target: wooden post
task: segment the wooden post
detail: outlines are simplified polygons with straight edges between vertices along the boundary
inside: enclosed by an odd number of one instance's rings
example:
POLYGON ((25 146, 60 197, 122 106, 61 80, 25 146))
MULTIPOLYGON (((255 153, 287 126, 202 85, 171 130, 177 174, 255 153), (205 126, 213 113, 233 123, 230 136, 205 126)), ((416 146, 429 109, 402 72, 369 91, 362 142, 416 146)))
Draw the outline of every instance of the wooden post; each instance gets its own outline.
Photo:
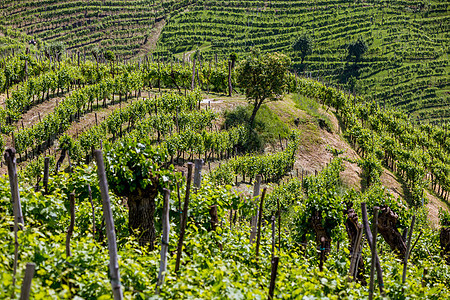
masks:
POLYGON ((186 224, 187 224, 187 214, 189 202, 190 192, 190 188, 192 179, 192 175, 193 163, 189 162, 188 165, 188 171, 187 178, 186 191, 184 204, 181 222, 180 235, 178 243, 177 252, 175 271, 176 272, 178 272, 180 264, 180 262, 182 251, 184 237, 186 224))
MULTIPOLYGON (((219 222, 218 216, 217 213, 217 205, 211 205, 209 208, 210 219, 211 229, 215 231, 217 226, 219 222)), ((231 218, 232 212, 231 210, 230 217, 230 227, 231 225, 231 218)))
POLYGON ((181 212, 181 202, 180 187, 179 181, 177 179, 176 184, 177 191, 178 207, 178 212, 181 212))
POLYGON ((275 216, 272 216, 271 220, 272 224, 272 250, 271 248, 272 252, 272 256, 271 258, 273 261, 275 249, 275 218, 276 220, 275 216))
POLYGON ((263 207, 263 203, 266 192, 266 188, 264 188, 262 194, 260 202, 259 214, 258 215, 258 229, 257 234, 256 253, 256 259, 258 260, 259 253, 259 249, 261 237, 261 227, 262 223, 263 207))
MULTIPOLYGON (((13 148, 8 148, 5 152, 4 157, 7 165, 9 178, 10 182, 10 187, 12 198, 13 205, 14 223, 14 242, 15 240, 14 249, 14 254, 13 275, 12 286, 15 286, 17 268, 18 260, 18 249, 19 245, 18 240, 18 235, 17 233, 19 228, 22 229, 24 224, 23 215, 22 215, 18 185, 18 180, 16 168, 15 149, 13 148)), ((15 297, 14 287, 11 298, 15 297)))
POLYGON ((279 138, 280 146, 283 152, 283 150, 284 150, 282 142, 281 136, 279 133, 279 138))
POLYGON ((168 189, 164 189, 164 199, 162 217, 162 225, 163 231, 161 243, 161 255, 160 268, 157 282, 156 293, 159 295, 160 287, 164 282, 165 274, 167 267, 167 255, 169 244, 170 220, 169 221, 170 203, 170 192, 168 189))
POLYGON ((378 223, 378 219, 379 207, 374 207, 374 213, 373 234, 373 238, 371 250, 372 251, 371 266, 370 278, 369 295, 369 300, 372 300, 373 298, 374 283, 375 263, 377 255, 376 245, 377 239, 378 223))
POLYGON ((70 257, 71 255, 70 244, 70 240, 73 234, 75 218, 75 194, 73 193, 71 193, 69 197, 70 205, 70 223, 69 227, 67 231, 66 240, 66 257, 70 257))
POLYGON ((26 266, 25 274, 21 289, 20 300, 28 300, 30 295, 31 286, 33 277, 34 277, 35 267, 35 263, 27 263, 26 266))
POLYGON ((193 91, 195 87, 195 74, 196 60, 194 57, 193 64, 192 75, 191 86, 191 90, 193 91))
POLYGON ((194 181, 194 186, 197 190, 198 189, 201 187, 201 172, 203 165, 203 159, 195 159, 195 164, 194 181))
POLYGON ((89 183, 87 187, 88 189, 88 194, 91 206, 92 212, 92 230, 93 238, 95 241, 95 234, 96 230, 95 221, 95 210, 92 197, 92 192, 90 184, 89 183))
POLYGON ((352 278, 356 278, 357 270, 356 266, 357 264, 356 262, 358 261, 359 257, 360 248, 363 234, 363 229, 362 227, 359 223, 357 229, 357 233, 355 243, 353 247, 353 252, 351 258, 350 266, 349 271, 349 277, 352 278))
POLYGON ((411 241, 412 237, 412 233, 414 228, 416 216, 414 215, 412 219, 408 237, 408 239, 406 247, 406 252, 404 257, 403 266, 402 284, 405 284, 406 280, 407 263, 410 255, 411 241))
POLYGON ((281 217, 280 202, 278 196, 277 198, 277 202, 278 220, 278 250, 280 253, 281 243, 281 217))
POLYGON ((14 148, 9 148, 5 150, 4 158, 8 168, 8 173, 10 182, 10 186, 12 198, 14 215, 15 219, 15 223, 17 223, 17 226, 21 229, 24 224, 24 221, 22 213, 18 184, 18 180, 16 166, 16 160, 15 156, 16 152, 14 148))
POLYGON ((231 81, 232 77, 231 75, 232 67, 232 62, 230 59, 228 62, 228 85, 229 95, 227 96, 232 97, 232 79, 231 81))
POLYGON ((45 157, 44 162, 44 170, 43 179, 44 191, 47 196, 48 193, 48 188, 49 170, 49 157, 45 157))
MULTIPOLYGON (((372 249, 373 238, 372 233, 369 226, 367 214, 366 203, 362 202, 364 203, 361 203, 361 207, 363 223, 364 230, 366 234, 367 240, 369 244, 369 247, 372 249)), ((376 260, 375 260, 377 271, 377 278, 381 295, 384 295, 384 285, 383 280, 382 271, 378 255, 376 253, 376 260)))
MULTIPOLYGON (((258 210, 256 216, 252 216, 251 221, 251 226, 250 243, 253 243, 253 241, 256 235, 256 230, 258 214, 258 210)), ((256 178, 254 186, 253 195, 254 202, 255 200, 255 199, 260 193, 260 189, 262 176, 259 174, 255 176, 257 177, 256 178)))
POLYGON ((275 287, 276 278, 277 274, 277 270, 279 261, 279 257, 274 257, 272 260, 271 279, 269 289, 269 294, 268 299, 270 300, 274 299, 273 298, 275 287))
POLYGON ((106 227, 108 242, 108 247, 110 259, 109 267, 110 271, 111 283, 113 294, 115 300, 123 299, 123 296, 121 288, 119 268, 117 251, 116 238, 114 224, 109 195, 108 185, 106 175, 103 159, 103 155, 101 150, 95 150, 94 154, 96 158, 97 166, 97 172, 99 179, 99 184, 102 198, 103 202, 103 208, 104 218, 106 222, 106 227))

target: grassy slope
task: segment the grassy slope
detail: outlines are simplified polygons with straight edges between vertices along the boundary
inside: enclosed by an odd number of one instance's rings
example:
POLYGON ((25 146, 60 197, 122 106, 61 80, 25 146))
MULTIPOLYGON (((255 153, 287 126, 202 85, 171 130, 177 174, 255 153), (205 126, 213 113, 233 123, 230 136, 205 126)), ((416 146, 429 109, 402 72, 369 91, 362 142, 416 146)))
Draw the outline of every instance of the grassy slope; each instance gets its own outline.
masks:
MULTIPOLYGON (((302 144, 297 154, 297 158, 291 176, 301 176, 302 171, 309 174, 322 170, 330 161, 332 154, 326 150, 326 145, 338 149, 345 150, 344 156, 353 161, 357 161, 360 157, 343 136, 340 124, 334 113, 319 106, 315 100, 288 94, 282 101, 268 103, 266 109, 258 113, 257 119, 263 115, 267 116, 273 113, 277 116, 272 118, 274 124, 280 121, 292 129, 299 129, 302 133, 302 144), (324 119, 330 127, 331 132, 319 126, 318 119, 324 119), (300 122, 298 126, 293 121, 298 117, 300 122)), ((361 170, 357 163, 345 161, 345 169, 341 175, 345 185, 358 191, 362 189, 361 170)), ((394 197, 403 199, 405 195, 402 182, 397 176, 385 168, 381 177, 382 183, 394 197)), ((430 224, 433 228, 439 227, 439 207, 450 210, 447 204, 431 193, 427 191, 426 196, 429 201, 427 205, 430 224)), ((207 94, 205 98, 218 101, 211 101, 212 110, 223 111, 241 105, 246 105, 246 101, 240 96, 231 99, 226 97, 216 97, 207 94)), ((277 140, 266 147, 267 152, 279 151, 280 147, 277 140)), ((268 131, 273 135, 277 133, 269 127, 268 131)), ((217 163, 212 165, 214 167, 217 163)))

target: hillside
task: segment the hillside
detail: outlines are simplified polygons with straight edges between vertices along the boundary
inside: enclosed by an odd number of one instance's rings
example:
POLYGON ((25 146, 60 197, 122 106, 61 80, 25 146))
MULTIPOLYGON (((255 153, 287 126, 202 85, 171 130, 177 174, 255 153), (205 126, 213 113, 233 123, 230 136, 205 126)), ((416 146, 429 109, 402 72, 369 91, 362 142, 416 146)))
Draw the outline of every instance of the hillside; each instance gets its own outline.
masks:
POLYGON ((301 72, 318 79, 336 85, 343 86, 348 90, 364 95, 389 107, 395 107, 411 114, 414 120, 428 120, 439 121, 450 118, 449 45, 450 1, 303 1, 198 1, 194 6, 170 19, 163 31, 159 43, 164 49, 164 53, 169 55, 200 47, 205 57, 211 57, 216 54, 226 57, 230 52, 244 53, 249 51, 250 47, 259 47, 265 51, 280 51, 288 54, 293 58, 295 67, 301 72), (294 53, 292 45, 300 34, 308 34, 313 42, 312 54, 306 56, 304 64, 300 64, 300 53, 294 53), (357 64, 352 61, 348 62, 347 44, 360 38, 368 44, 368 50, 357 64))
POLYGON ((102 1, 6 1, 1 1, 0 40, 0 299, 53 299, 309 299, 447 299, 450 291, 450 132, 448 98, 448 2, 424 1, 191 1, 108 0, 102 1), (304 60, 291 46, 299 34, 314 45, 304 60))
POLYGON ((48 42, 64 42, 70 52, 90 55, 90 50, 98 45, 105 50, 111 50, 121 57, 128 58, 150 54, 167 59, 180 59, 199 48, 205 59, 226 58, 232 51, 244 55, 252 47, 259 47, 265 51, 279 51, 289 54, 293 59, 295 69, 320 80, 366 96, 388 107, 396 107, 411 115, 413 121, 440 122, 450 119, 449 46, 449 1, 413 1, 399 0, 386 2, 372 1, 243 1, 82 1, 48 1, 44 3, 27 0, 22 2, 2 1, 3 24, 48 42), (308 34, 313 42, 312 53, 306 56, 304 64, 300 64, 300 54, 293 51, 293 43, 300 34, 308 34), (360 38, 366 42, 368 50, 357 63, 348 59, 347 45, 360 38))
MULTIPOLYGON (((191 62, 169 63, 148 59, 132 62, 78 60, 64 52, 49 52, 49 57, 15 52, 2 61, 3 94, 0 109, 0 148, 14 147, 3 152, 0 179, 0 254, 0 299, 18 299, 27 263, 32 262, 36 269, 30 294, 37 299, 112 299, 122 292, 125 299, 249 299, 270 297, 293 298, 365 298, 371 293, 395 298, 400 294, 412 298, 418 294, 425 299, 444 298, 450 282, 444 235, 450 223, 448 210, 436 211, 437 206, 446 207, 450 194, 449 126, 413 125, 407 115, 305 77, 299 77, 285 69, 277 70, 281 94, 260 107, 253 124, 248 124, 252 110, 237 81, 244 61, 240 60, 230 79, 238 91, 228 97, 228 65, 226 61, 195 65, 191 62), (368 286, 371 247, 353 240, 362 222, 365 226, 364 237, 369 240, 370 225, 379 229, 377 249, 383 272, 374 291, 368 286), (198 162, 204 160, 202 175, 192 176, 192 162, 198 162), (13 173, 16 166, 18 189, 12 188, 7 173, 13 173), (372 211, 374 207, 380 207, 378 226, 372 211), (405 280, 400 278, 402 264, 406 265, 405 280), (350 252, 360 267, 350 263, 350 252), (258 197, 258 177, 261 181, 258 197)), ((255 52, 255 61, 266 62, 255 52)))

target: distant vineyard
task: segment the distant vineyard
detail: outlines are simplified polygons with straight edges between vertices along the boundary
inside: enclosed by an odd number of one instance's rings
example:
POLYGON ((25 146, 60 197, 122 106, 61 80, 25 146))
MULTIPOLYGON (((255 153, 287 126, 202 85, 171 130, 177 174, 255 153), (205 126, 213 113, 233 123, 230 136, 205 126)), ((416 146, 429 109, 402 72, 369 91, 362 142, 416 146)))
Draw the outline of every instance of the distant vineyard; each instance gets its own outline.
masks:
POLYGON ((301 70, 306 67, 306 74, 332 84, 343 86, 349 90, 384 103, 388 107, 396 107, 412 115, 414 119, 439 121, 450 118, 449 86, 449 16, 448 11, 449 1, 368 1, 364 2, 344 1, 199 1, 191 8, 170 19, 163 31, 159 43, 162 49, 159 53, 163 55, 179 57, 179 53, 199 48, 206 57, 217 55, 225 57, 234 51, 243 55, 255 46, 265 51, 281 51, 287 53, 293 58, 295 68, 301 70), (347 45, 358 38, 364 39, 370 48, 359 63, 358 71, 354 72, 353 62, 347 63, 347 45), (300 54, 294 52, 292 46, 297 37, 304 33, 309 34, 313 41, 313 53, 306 56, 304 65, 300 65, 300 54))

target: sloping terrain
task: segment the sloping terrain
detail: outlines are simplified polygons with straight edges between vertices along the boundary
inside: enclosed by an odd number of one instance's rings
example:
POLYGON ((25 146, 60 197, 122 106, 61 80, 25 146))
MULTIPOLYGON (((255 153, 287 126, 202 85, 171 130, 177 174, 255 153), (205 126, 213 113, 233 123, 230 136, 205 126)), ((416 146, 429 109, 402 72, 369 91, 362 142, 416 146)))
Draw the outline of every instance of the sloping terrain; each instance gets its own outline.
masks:
POLYGON ((449 1, 405 1, 399 0, 386 2, 372 1, 319 1, 302 0, 298 1, 199 1, 190 9, 170 19, 162 33, 160 41, 161 49, 160 54, 169 56, 208 45, 208 48, 202 51, 204 57, 212 58, 215 54, 226 58, 232 51, 244 55, 254 46, 259 47, 264 51, 279 51, 289 54, 293 60, 294 67, 300 72, 304 70, 306 75, 340 86, 378 101, 384 105, 397 107, 411 114, 415 120, 430 120, 439 121, 450 118, 449 45, 449 1), (313 42, 312 53, 306 56, 304 64, 300 64, 301 60, 300 53, 293 50, 293 43, 301 33, 309 35, 313 42), (359 60, 349 59, 347 45, 360 38, 367 44, 368 49, 359 60))

